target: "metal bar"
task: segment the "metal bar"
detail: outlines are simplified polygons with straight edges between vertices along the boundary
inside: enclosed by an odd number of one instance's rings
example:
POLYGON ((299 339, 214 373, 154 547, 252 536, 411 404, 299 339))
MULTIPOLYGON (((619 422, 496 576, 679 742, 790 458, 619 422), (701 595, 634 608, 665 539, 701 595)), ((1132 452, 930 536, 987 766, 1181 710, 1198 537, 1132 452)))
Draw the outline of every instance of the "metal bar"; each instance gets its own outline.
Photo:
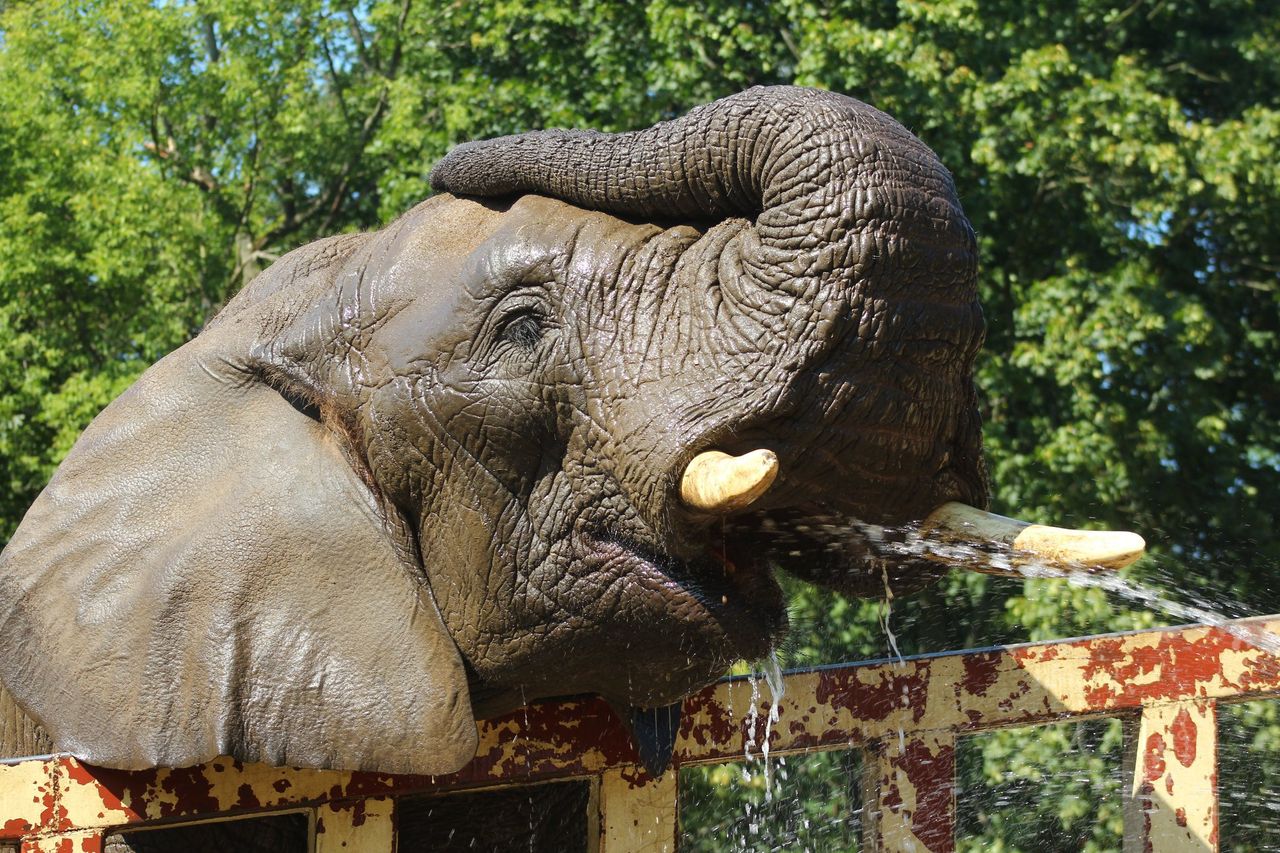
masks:
POLYGON ((327 803, 315 809, 315 853, 395 853, 394 813, 394 800, 384 795, 362 799, 327 803))
POLYGON ((952 732, 927 732, 882 740, 867 750, 863 768, 863 808, 864 848, 875 853, 954 853, 956 812, 955 789, 955 738, 952 732))
POLYGON ((1180 702, 1144 707, 1136 724, 1128 728, 1137 735, 1126 739, 1127 757, 1126 766, 1131 769, 1125 806, 1125 853, 1218 853, 1217 735, 1217 705, 1213 700, 1190 699, 1180 702))
POLYGON ((142 771, 121 771, 89 766, 65 755, 52 761, 63 825, 56 829, 122 826, 165 819, 194 818, 281 810, 336 800, 350 800, 384 793, 360 784, 360 774, 280 768, 221 760, 190 768, 159 768, 142 771))
POLYGON ((655 779, 639 770, 609 770, 601 775, 599 793, 600 853, 675 853, 678 837, 678 772, 672 769, 655 779))
MULTIPOLYGON (((1280 692, 1280 660, 1258 647, 1263 632, 1280 633, 1280 620, 1270 617, 1264 620, 1242 620, 1220 627, 1196 626, 905 659, 901 661, 836 667, 788 674, 778 722, 772 727, 771 755, 865 744, 896 736, 899 731, 946 730, 962 734, 1005 727, 1027 726, 1089 715, 1107 716, 1189 697, 1238 700, 1280 692)), ((741 757, 749 736, 741 712, 751 701, 751 685, 741 680, 722 682, 687 699, 675 757, 676 763, 719 763, 741 757)))
POLYGON ((602 780, 600 776, 590 778, 587 808, 587 840, 586 849, 587 853, 600 853, 602 838, 601 809, 601 794, 602 780))
POLYGON ((37 760, 23 763, 0 764, 0 839, 18 840, 53 822, 55 815, 55 787, 49 765, 46 761, 37 760))

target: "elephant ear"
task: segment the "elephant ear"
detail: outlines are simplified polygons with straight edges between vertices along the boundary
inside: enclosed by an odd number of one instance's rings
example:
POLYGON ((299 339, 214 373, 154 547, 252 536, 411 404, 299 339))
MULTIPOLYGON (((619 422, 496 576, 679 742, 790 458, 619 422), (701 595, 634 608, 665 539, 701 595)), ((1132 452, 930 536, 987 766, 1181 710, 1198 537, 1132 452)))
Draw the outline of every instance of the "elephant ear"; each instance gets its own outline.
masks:
POLYGON ((46 728, 56 748, 98 765, 128 769, 196 764, 221 755, 279 765, 430 774, 455 771, 473 756, 476 740, 465 671, 416 562, 401 543, 374 493, 347 456, 347 441, 309 406, 276 390, 246 359, 284 315, 324 298, 354 241, 337 253, 332 242, 302 249, 268 271, 199 337, 152 367, 89 426, 0 557, 0 679, 27 713, 46 728))

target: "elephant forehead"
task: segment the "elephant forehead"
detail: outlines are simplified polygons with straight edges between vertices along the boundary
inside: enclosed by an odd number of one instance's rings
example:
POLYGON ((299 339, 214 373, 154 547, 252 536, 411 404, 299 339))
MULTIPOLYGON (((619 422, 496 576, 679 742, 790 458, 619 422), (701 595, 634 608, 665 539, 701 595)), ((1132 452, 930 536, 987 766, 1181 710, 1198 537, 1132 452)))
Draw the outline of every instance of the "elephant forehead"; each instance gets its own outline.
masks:
POLYGON ((505 213, 500 207, 470 199, 441 194, 430 198, 413 208, 383 233, 388 241, 386 250, 390 268, 451 261, 465 258, 489 237, 500 224, 505 213))
POLYGON ((380 234, 360 267, 348 271, 353 282, 343 300, 350 304, 343 312, 364 317, 352 322, 370 324, 374 329, 361 355, 374 376, 402 372, 420 364, 427 353, 444 353, 468 336, 464 334, 475 308, 475 298, 462 283, 481 274, 483 248, 502 224, 503 212, 485 204, 444 194, 425 201, 380 234))
POLYGON ((465 284, 477 299, 496 295, 508 286, 523 280, 530 283, 556 281, 564 292, 564 299, 581 299, 596 284, 616 285, 624 259, 662 229, 652 224, 636 224, 604 212, 584 209, 556 199, 535 195, 524 195, 514 202, 488 240, 476 250, 475 256, 484 265, 465 284))
POLYGON ((473 263, 478 251, 493 239, 494 234, 502 227, 506 213, 500 209, 468 199, 455 198, 446 194, 428 199, 379 234, 357 274, 374 295, 383 299, 382 305, 363 303, 361 308, 375 313, 396 311, 396 306, 411 301, 431 301, 457 291, 459 280, 473 263))
MULTIPOLYGON (((422 218, 397 231, 386 246, 382 289, 398 304, 380 324, 366 358, 376 369, 378 361, 394 374, 412 370, 427 358, 448 360, 461 354, 473 339, 488 312, 503 295, 523 284, 552 283, 553 302, 572 302, 602 278, 612 283, 626 254, 661 229, 630 223, 608 214, 585 210, 556 200, 537 196, 523 196, 506 210, 446 196, 444 204, 420 207, 422 218), (447 242, 437 245, 431 236, 442 229, 451 232, 447 242), (564 291, 580 288, 573 299, 564 291)), ((369 263, 377 266, 376 250, 369 263)))

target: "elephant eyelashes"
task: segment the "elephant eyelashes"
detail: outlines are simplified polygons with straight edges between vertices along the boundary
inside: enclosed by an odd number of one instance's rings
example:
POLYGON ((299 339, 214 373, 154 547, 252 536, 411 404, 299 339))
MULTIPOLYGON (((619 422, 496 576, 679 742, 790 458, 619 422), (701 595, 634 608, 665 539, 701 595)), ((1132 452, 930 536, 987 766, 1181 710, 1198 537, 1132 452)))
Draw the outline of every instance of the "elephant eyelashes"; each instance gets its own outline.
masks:
POLYGON ((321 421, 321 413, 317 404, 292 388, 285 387, 278 389, 282 397, 299 413, 317 422, 321 421))
POLYGON ((543 326, 542 318, 533 311, 517 313, 507 320, 500 335, 501 340, 527 352, 533 350, 542 338, 543 326))

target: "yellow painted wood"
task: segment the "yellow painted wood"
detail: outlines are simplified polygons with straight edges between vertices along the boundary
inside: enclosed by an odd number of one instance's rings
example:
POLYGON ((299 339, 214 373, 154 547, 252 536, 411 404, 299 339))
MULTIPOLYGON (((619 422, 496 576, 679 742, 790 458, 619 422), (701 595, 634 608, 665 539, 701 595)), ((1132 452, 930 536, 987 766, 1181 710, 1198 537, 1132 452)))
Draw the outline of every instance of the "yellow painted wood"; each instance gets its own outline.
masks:
POLYGON ((69 825, 81 828, 117 826, 179 816, 196 818, 215 815, 219 812, 264 808, 287 810, 302 802, 328 800, 334 790, 342 791, 352 778, 350 772, 302 770, 257 764, 241 764, 230 759, 217 759, 199 768, 198 775, 205 799, 218 808, 192 808, 190 803, 183 804, 181 780, 191 777, 195 770, 160 768, 145 783, 129 787, 120 799, 97 783, 93 770, 73 758, 65 757, 54 762, 59 804, 69 825))
POLYGON ((394 853, 395 846, 393 816, 394 805, 391 798, 380 796, 361 800, 324 804, 316 808, 314 853, 394 853))
POLYGON ((928 731, 887 738, 864 752, 862 787, 864 849, 876 853, 952 853, 954 849, 955 813, 955 735, 949 731, 928 731))
POLYGON ((20 848, 21 853, 102 853, 104 846, 102 832, 94 829, 86 831, 74 831, 24 840, 20 848))
POLYGON ((44 813, 53 811, 55 788, 48 764, 40 759, 0 765, 0 827, 9 826, 15 831, 23 824, 30 827, 40 827, 44 813))
POLYGON ((1131 770, 1125 814, 1125 853, 1216 853, 1218 849, 1217 741, 1217 708, 1213 700, 1188 700, 1144 707, 1136 726, 1136 737, 1128 738, 1129 758, 1126 764, 1131 770))
POLYGON ((632 767, 607 771, 601 775, 599 792, 600 824, 600 853, 675 853, 678 833, 678 772, 670 770, 654 781, 632 767))

